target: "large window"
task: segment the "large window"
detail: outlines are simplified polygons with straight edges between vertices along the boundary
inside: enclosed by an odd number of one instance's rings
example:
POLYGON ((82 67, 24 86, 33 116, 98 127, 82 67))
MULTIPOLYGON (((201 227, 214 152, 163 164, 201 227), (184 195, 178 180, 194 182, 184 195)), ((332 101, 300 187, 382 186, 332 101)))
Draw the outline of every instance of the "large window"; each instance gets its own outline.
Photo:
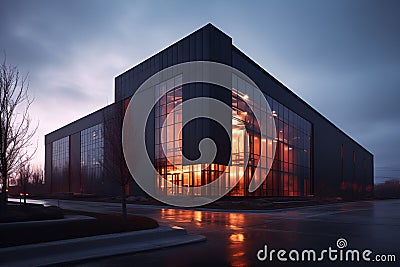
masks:
POLYGON ((267 111, 261 109, 260 103, 251 101, 255 88, 238 77, 232 75, 232 166, 226 166, 218 164, 210 164, 182 165, 182 159, 179 152, 182 146, 182 136, 180 132, 182 125, 182 109, 175 109, 182 101, 182 87, 178 85, 181 83, 182 77, 178 76, 160 84, 156 85, 156 98, 161 97, 154 108, 155 116, 155 167, 161 176, 156 185, 163 193, 170 195, 186 195, 185 187, 195 187, 194 194, 210 195, 219 194, 233 181, 240 179, 238 184, 228 194, 235 196, 253 195, 258 196, 296 196, 309 195, 311 191, 311 143, 312 127, 311 123, 269 96, 264 95, 270 106, 276 127, 275 139, 272 128, 265 130, 266 136, 262 136, 254 115, 251 111, 257 109, 265 116, 261 118, 267 120, 267 111), (253 193, 248 193, 248 188, 253 175, 257 179, 264 178, 254 174, 256 167, 261 160, 260 167, 265 171, 258 169, 259 174, 266 173, 267 167, 272 161, 272 168, 262 185, 253 193), (198 186, 207 184, 215 180, 224 172, 228 168, 231 179, 225 184, 218 184, 208 192, 200 192, 198 186), (248 156, 247 168, 244 170, 245 160, 244 154, 248 156), (166 123, 166 130, 163 137, 161 127, 166 123), (166 121, 167 115, 174 110, 172 116, 166 121), (265 153, 261 153, 260 148, 265 147, 265 153), (274 143, 276 148, 275 156, 273 152, 274 143), (266 142, 266 146, 261 146, 261 142, 266 142), (246 94, 240 95, 239 91, 246 94), (173 89, 166 93, 171 87, 173 89))
POLYGON ((264 95, 271 109, 272 115, 274 119, 276 128, 276 136, 274 140, 271 139, 271 129, 266 129, 267 137, 260 136, 258 125, 254 123, 255 119, 247 107, 250 106, 253 110, 258 108, 259 104, 248 100, 244 101, 248 96, 252 96, 254 88, 242 79, 233 74, 232 81, 233 94, 232 99, 233 119, 245 124, 248 134, 249 146, 244 146, 248 148, 249 158, 249 165, 239 183, 230 193, 232 195, 248 195, 247 189, 259 160, 261 160, 261 167, 268 166, 267 162, 273 160, 272 167, 267 177, 261 186, 251 195, 266 196, 294 196, 309 195, 311 192, 311 140, 312 127, 311 123, 266 94, 264 95), (265 157, 260 159, 260 138, 262 142, 267 142, 265 157), (235 89, 239 89, 242 92, 246 92, 247 95, 242 97, 235 93, 235 89), (275 156, 272 155, 272 141, 276 146, 275 156))
POLYGON ((99 124, 81 131, 81 172, 82 176, 86 179, 95 180, 102 178, 103 171, 104 149, 104 143, 103 124, 99 124))
POLYGON ((271 108, 272 113, 275 119, 277 134, 277 144, 275 156, 271 171, 267 178, 267 182, 264 186, 267 190, 267 195, 282 196, 292 196, 307 195, 311 194, 311 152, 312 124, 274 99, 266 95, 267 100, 271 108))
POLYGON ((62 138, 53 142, 52 145, 52 176, 57 177, 65 178, 66 179, 68 178, 69 164, 69 136, 62 138))
MULTIPOLYGON (((180 132, 182 125, 182 109, 173 109, 182 103, 182 87, 177 85, 182 84, 182 76, 179 75, 156 86, 156 98, 161 97, 155 107, 155 162, 156 168, 159 173, 163 177, 156 182, 159 189, 167 194, 183 194, 183 192, 177 192, 178 188, 174 185, 189 185, 188 176, 189 175, 183 174, 182 158, 178 156, 180 150, 182 145, 182 136, 180 132), (164 131, 164 136, 162 136, 162 128, 163 124, 166 120, 168 114, 173 115, 172 120, 168 120, 166 126, 166 131, 164 131), (163 145, 166 148, 165 155, 163 151, 163 145), (170 187, 165 181, 171 182, 170 187), (166 93, 168 89, 172 89, 167 93, 166 93)), ((186 172, 189 173, 189 168, 186 172)))

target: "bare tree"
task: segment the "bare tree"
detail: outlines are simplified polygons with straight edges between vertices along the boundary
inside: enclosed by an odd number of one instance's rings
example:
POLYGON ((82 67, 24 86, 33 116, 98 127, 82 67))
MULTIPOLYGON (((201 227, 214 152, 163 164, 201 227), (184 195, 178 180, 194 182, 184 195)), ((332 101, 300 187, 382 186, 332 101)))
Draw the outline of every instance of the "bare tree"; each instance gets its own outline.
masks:
POLYGON ((103 163, 103 167, 106 177, 110 177, 112 180, 118 184, 120 188, 122 212, 122 216, 125 221, 127 220, 127 208, 126 201, 127 193, 126 188, 129 184, 130 180, 122 149, 122 145, 121 141, 122 137, 122 123, 124 114, 124 110, 123 101, 114 104, 114 110, 109 114, 112 114, 111 118, 104 113, 104 151, 107 155, 107 157, 104 157, 103 163))
POLYGON ((0 68, 0 141, 0 172, 2 187, 0 202, 0 209, 1 213, 5 209, 7 202, 7 194, 6 189, 8 184, 8 180, 11 173, 17 173, 20 167, 32 159, 35 151, 29 153, 28 147, 32 145, 31 141, 37 129, 37 126, 32 128, 31 119, 28 112, 33 101, 28 94, 29 85, 27 81, 27 76, 22 77, 16 66, 8 66, 5 58, 0 68))
POLYGON ((29 182, 35 185, 42 185, 44 183, 44 179, 43 170, 38 166, 37 166, 33 168, 31 177, 30 178, 29 182))

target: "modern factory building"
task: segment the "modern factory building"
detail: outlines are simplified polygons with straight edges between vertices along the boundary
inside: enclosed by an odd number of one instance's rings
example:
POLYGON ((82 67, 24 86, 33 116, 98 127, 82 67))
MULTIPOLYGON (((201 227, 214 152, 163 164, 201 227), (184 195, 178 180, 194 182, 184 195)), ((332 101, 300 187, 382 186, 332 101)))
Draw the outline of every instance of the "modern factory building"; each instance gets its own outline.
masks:
MULTIPOLYGON (((233 155, 245 150, 249 155, 247 167, 231 167, 231 175, 239 175, 240 179, 237 185, 229 192, 229 196, 307 196, 314 195, 323 197, 336 196, 359 198, 371 195, 373 187, 373 155, 347 135, 268 73, 232 44, 232 39, 212 25, 208 24, 186 37, 115 78, 115 102, 108 106, 63 127, 45 136, 45 179, 50 185, 52 194, 67 193, 106 195, 119 195, 122 187, 127 195, 145 195, 129 174, 122 151, 122 123, 125 111, 133 94, 144 81, 161 70, 180 63, 195 61, 211 61, 225 64, 237 69, 246 75, 257 84, 270 106, 276 127, 276 149, 275 154, 266 153, 261 157, 260 142, 267 141, 262 139, 241 95, 219 88, 215 85, 195 83, 181 86, 182 75, 178 75, 157 85, 158 90, 163 97, 154 106, 146 131, 148 154, 156 169, 162 177, 155 185, 167 195, 183 195, 183 191, 178 192, 174 188, 174 184, 183 187, 195 187, 215 181, 227 167, 229 160, 224 152, 218 153, 212 164, 200 164, 187 165, 178 158, 174 158, 174 162, 180 164, 179 172, 167 159, 179 155, 175 153, 180 149, 186 157, 195 159, 198 155, 198 144, 204 137, 213 138, 219 151, 229 146, 233 155), (228 103, 232 109, 232 144, 227 144, 215 122, 200 119, 186 125, 179 135, 185 111, 173 109, 185 100, 200 96, 213 97, 228 103), (263 168, 270 159, 272 167, 262 185, 255 191, 250 193, 247 189, 258 161, 263 168), (165 138, 161 138, 161 127, 167 114, 174 110, 174 120, 167 125, 165 138), (240 124, 249 130, 243 133, 235 126, 240 124), (166 88, 174 88, 165 94, 166 88)), ((254 88, 239 77, 232 75, 232 88, 242 88, 250 93, 254 88)))

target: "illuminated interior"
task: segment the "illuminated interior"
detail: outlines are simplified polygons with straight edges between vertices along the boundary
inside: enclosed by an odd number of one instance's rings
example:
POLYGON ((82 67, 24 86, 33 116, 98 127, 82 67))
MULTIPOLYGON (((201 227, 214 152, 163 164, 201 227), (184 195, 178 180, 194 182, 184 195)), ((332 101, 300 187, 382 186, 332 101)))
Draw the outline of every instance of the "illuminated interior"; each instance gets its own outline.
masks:
MULTIPOLYGON (((238 183, 228 194, 232 196, 302 196, 311 194, 311 150, 312 124, 274 99, 267 95, 265 97, 270 105, 276 128, 275 138, 273 138, 272 129, 266 129, 267 136, 261 136, 259 126, 250 110, 260 109, 260 103, 254 103, 250 100, 255 88, 233 74, 232 81, 232 119, 231 166, 226 166, 219 164, 208 164, 182 165, 181 149, 182 145, 182 110, 178 105, 182 103, 182 76, 179 75, 156 86, 156 98, 161 97, 154 108, 155 116, 155 167, 161 177, 157 181, 156 187, 165 195, 187 195, 189 191, 184 189, 191 187, 195 195, 212 195, 219 194, 229 187, 233 186, 233 182, 240 178, 238 183), (255 180, 260 178, 263 169, 268 174, 261 186, 253 193, 248 192, 249 184, 259 161, 261 162, 258 176, 254 174, 255 180), (230 180, 220 181, 212 188, 200 188, 199 186, 208 184, 218 179, 228 167, 230 180), (244 154, 248 156, 247 168, 245 169, 244 154), (261 142, 265 142, 265 151, 261 152, 261 142), (271 172, 267 172, 267 165, 272 162, 271 172), (276 144, 276 151, 274 156, 272 146, 276 144), (163 122, 166 121, 166 128, 162 131, 163 122), (168 114, 173 115, 171 119, 166 120, 168 114), (246 94, 238 93, 238 89, 246 94), (262 153, 265 157, 261 157, 262 153)), ((265 117, 265 121, 268 112, 264 111, 265 117)))

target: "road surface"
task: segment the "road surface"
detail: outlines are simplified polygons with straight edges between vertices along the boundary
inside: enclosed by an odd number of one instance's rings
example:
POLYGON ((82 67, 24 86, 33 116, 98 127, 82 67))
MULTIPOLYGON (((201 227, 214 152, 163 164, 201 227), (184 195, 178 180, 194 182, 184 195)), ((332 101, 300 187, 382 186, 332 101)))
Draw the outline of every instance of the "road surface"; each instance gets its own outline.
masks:
MULTIPOLYGON (((366 201, 334 204, 283 210, 278 210, 254 213, 250 212, 216 212, 196 210, 188 210, 128 204, 128 210, 130 214, 142 215, 154 218, 162 225, 185 227, 189 233, 201 234, 207 236, 207 242, 135 254, 119 256, 69 264, 72 266, 249 266, 284 266, 288 265, 297 266, 399 266, 400 256, 400 200, 386 200, 384 201, 366 201), (340 238, 345 239, 348 245, 342 248, 345 254, 347 249, 358 249, 360 254, 367 249, 373 251, 369 256, 370 262, 363 261, 355 262, 338 261, 331 262, 326 253, 324 257, 324 261, 313 264, 306 261, 294 262, 289 259, 286 263, 279 261, 274 254, 271 262, 268 258, 261 262, 257 257, 257 253, 267 245, 267 251, 285 249, 288 253, 293 249, 300 251, 300 256, 303 249, 314 249, 318 256, 321 251, 330 247, 339 251, 336 243, 340 238), (393 261, 393 254, 398 262, 377 262, 376 255, 393 261)), ((61 200, 42 200, 38 202, 50 205, 60 205, 61 208, 109 213, 120 212, 119 203, 89 202, 61 200)), ((264 250, 259 256, 264 256, 264 250)))

